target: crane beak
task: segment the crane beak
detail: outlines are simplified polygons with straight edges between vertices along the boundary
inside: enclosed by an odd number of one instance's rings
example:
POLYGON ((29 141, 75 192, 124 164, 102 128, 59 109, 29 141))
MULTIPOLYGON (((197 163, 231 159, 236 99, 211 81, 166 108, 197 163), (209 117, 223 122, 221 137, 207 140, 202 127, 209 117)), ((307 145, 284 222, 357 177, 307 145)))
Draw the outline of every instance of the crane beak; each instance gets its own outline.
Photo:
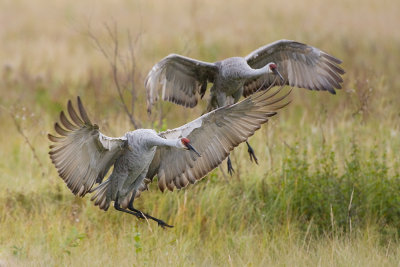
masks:
POLYGON ((196 155, 197 153, 197 156, 201 157, 201 154, 189 143, 186 144, 186 145, 188 149, 189 150, 193 151, 196 155))
POLYGON ((282 82, 284 81, 284 78, 283 77, 277 69, 276 67, 274 70, 273 68, 273 73, 278 76, 279 76, 282 82))

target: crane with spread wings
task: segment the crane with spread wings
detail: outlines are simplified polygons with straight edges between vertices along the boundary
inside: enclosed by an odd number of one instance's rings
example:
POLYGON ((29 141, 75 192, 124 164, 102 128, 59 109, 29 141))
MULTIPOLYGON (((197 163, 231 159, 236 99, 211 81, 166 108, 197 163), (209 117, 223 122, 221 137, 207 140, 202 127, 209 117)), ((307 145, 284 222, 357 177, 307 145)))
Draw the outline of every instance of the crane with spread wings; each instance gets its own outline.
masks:
POLYGON ((281 109, 290 102, 284 100, 290 92, 280 93, 282 86, 279 90, 271 91, 261 91, 238 103, 216 109, 178 128, 158 133, 151 129, 140 129, 128 132, 124 136, 116 138, 109 137, 100 132, 99 127, 92 123, 79 97, 77 98, 78 112, 74 108, 71 101, 68 102, 67 108, 70 119, 62 111, 60 115, 60 123, 56 122, 54 127, 59 136, 47 135, 51 142, 49 155, 58 172, 73 194, 83 197, 88 193, 93 193, 91 200, 103 210, 107 210, 112 202, 117 210, 131 214, 141 218, 147 218, 156 221, 161 227, 171 227, 167 223, 148 214, 142 212, 133 207, 133 202, 154 178, 158 176, 158 185, 161 191, 168 189, 172 191, 175 187, 180 189, 194 183, 216 167, 224 160, 235 147, 242 143, 281 109), (113 172, 105 179, 108 172, 113 165, 113 172))
MULTIPOLYGON (((147 105, 149 114, 153 105, 158 98, 158 88, 162 86, 162 99, 187 107, 193 108, 197 105, 199 97, 203 97, 207 89, 208 83, 212 83, 207 111, 230 104, 238 102, 241 96, 247 97, 259 89, 265 89, 275 85, 286 85, 314 90, 328 91, 335 95, 335 88, 341 90, 342 76, 346 72, 339 66, 342 61, 315 47, 294 41, 288 40, 280 40, 259 48, 244 57, 233 57, 212 63, 194 59, 175 54, 171 54, 155 64, 149 72, 145 81, 145 86, 147 94, 147 105)), ((246 140, 250 159, 257 163, 257 159, 252 148, 246 140)), ((233 170, 228 157, 228 170, 231 174, 233 170)))

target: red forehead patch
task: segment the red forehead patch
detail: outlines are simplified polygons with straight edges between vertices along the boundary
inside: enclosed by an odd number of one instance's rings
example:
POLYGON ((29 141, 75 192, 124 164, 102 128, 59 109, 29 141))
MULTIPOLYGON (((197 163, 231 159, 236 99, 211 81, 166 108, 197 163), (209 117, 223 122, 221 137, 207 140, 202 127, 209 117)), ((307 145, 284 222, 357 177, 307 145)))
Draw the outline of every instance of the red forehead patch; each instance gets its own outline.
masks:
POLYGON ((188 138, 182 138, 181 140, 183 144, 187 144, 191 142, 190 141, 188 138))
POLYGON ((276 69, 277 68, 276 64, 272 63, 270 65, 270 69, 276 69))

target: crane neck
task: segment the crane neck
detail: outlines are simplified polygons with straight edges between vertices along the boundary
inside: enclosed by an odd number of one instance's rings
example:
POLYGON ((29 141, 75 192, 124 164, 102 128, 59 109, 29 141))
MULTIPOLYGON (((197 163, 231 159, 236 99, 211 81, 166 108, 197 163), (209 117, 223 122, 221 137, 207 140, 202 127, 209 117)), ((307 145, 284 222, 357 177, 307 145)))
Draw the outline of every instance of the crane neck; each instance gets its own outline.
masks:
POLYGON ((151 146, 161 146, 178 147, 179 149, 178 140, 180 143, 180 140, 178 139, 165 139, 156 135, 154 137, 148 140, 148 144, 151 146))
POLYGON ((246 76, 245 78, 249 79, 253 78, 257 78, 271 71, 268 65, 265 66, 259 69, 254 69, 250 67, 248 71, 246 72, 245 76, 246 76))

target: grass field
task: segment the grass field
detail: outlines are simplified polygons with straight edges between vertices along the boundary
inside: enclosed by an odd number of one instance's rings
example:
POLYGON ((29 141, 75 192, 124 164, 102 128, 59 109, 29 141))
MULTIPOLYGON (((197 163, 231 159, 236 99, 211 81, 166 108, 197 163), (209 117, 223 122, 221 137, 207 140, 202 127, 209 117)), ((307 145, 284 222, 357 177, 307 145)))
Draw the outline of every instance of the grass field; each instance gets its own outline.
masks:
POLYGON ((92 0, 73 2, 64 0, 48 1, 6 1, 0 2, 0 105, 1 139, 0 159, 0 256, 0 266, 333 266, 398 266, 400 261, 400 93, 400 30, 400 2, 396 0, 282 1, 217 1, 109 1, 102 3, 92 0), (178 53, 208 61, 215 61, 229 56, 244 55, 264 44, 280 39, 292 39, 313 45, 343 60, 345 72, 343 88, 334 96, 327 93, 295 89, 291 96, 292 102, 249 140, 255 150, 260 162, 258 166, 250 163, 245 146, 241 145, 234 152, 232 160, 237 173, 229 178, 218 168, 197 184, 180 191, 161 193, 154 185, 136 201, 137 207, 174 225, 173 229, 166 230, 111 209, 107 212, 101 211, 90 202, 90 197, 80 198, 73 196, 58 175, 47 154, 49 143, 46 136, 69 99, 81 96, 91 116, 105 134, 118 137, 133 127, 118 97, 109 64, 89 34, 95 36, 105 50, 112 53, 113 39, 109 36, 105 25, 118 27, 119 50, 122 56, 129 52, 127 37, 131 36, 134 42, 135 64, 135 95, 126 89, 122 95, 129 110, 134 99, 133 114, 143 127, 173 128, 197 117, 205 110, 206 102, 191 110, 163 102, 152 117, 147 117, 143 81, 151 66, 169 53, 178 53))

